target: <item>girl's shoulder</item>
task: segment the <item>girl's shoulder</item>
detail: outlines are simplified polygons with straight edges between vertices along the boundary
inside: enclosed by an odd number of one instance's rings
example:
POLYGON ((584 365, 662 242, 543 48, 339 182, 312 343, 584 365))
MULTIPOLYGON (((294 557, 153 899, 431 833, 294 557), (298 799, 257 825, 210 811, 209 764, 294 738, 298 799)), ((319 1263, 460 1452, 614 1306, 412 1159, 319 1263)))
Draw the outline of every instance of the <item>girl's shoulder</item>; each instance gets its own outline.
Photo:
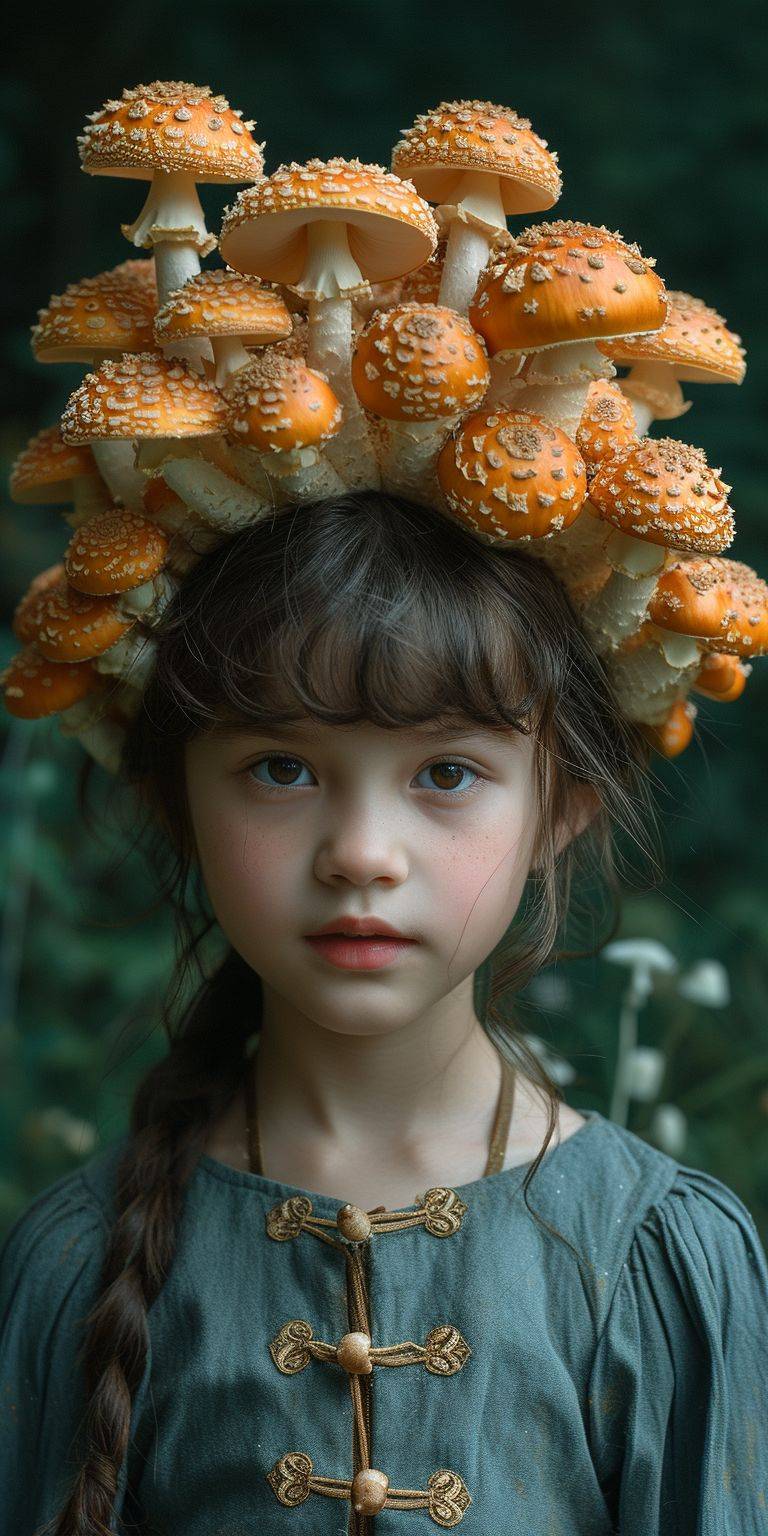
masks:
POLYGON ((16 1220, 0 1249, 0 1297, 6 1305, 12 1298, 15 1306, 25 1297, 27 1310, 37 1303, 50 1306, 52 1288, 71 1289, 78 1276, 83 1276, 101 1260, 111 1223, 115 1181, 119 1161, 126 1139, 121 1138, 77 1170, 62 1177, 38 1195, 16 1220))

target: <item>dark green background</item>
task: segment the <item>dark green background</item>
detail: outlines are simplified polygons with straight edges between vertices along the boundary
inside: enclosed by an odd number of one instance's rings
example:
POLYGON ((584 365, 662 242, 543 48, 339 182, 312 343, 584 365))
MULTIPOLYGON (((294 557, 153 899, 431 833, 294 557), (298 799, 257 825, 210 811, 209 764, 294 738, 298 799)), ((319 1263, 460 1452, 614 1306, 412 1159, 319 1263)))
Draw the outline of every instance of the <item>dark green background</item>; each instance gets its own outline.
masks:
MULTIPOLYGON (((569 216, 616 228, 654 257, 669 287, 689 289, 716 306, 743 337, 750 365, 742 388, 689 386, 695 408, 670 431, 700 445, 732 486, 738 533, 731 553, 768 574, 765 503, 767 359, 763 268, 768 235, 765 88, 768 62, 763 9, 744 0, 708 10, 684 0, 635 7, 422 3, 244 5, 138 0, 132 7, 66 8, 59 21, 17 8, 0 64, 3 290, 9 313, 4 335, 2 451, 7 465, 32 431, 55 420, 82 370, 37 366, 28 348, 28 326, 52 293, 131 254, 118 229, 140 209, 140 184, 81 175, 75 142, 86 114, 126 86, 164 76, 209 83, 255 119, 270 171, 282 160, 339 154, 386 163, 400 128, 441 99, 468 96, 506 103, 526 115, 560 155, 565 192, 552 217, 569 216)), ((7 738, 0 779, 4 815, 2 939, 0 943, 0 1224, 9 1221, 37 1189, 79 1161, 88 1143, 61 1110, 108 1140, 122 1128, 136 1075, 157 1050, 155 1001, 171 961, 170 925, 163 913, 140 915, 153 899, 152 885, 119 831, 99 839, 83 830, 74 805, 74 772, 81 752, 44 724, 15 728, 7 738)), ((768 901, 765 889, 768 660, 758 663, 743 700, 728 707, 701 702, 696 743, 676 762, 656 767, 669 868, 662 890, 628 898, 623 931, 661 938, 684 964, 715 956, 729 969, 733 998, 725 1013, 681 1005, 670 986, 653 999, 643 1018, 643 1043, 662 1045, 670 1058, 662 1096, 689 1114, 686 1161, 711 1169, 735 1188, 764 1225, 768 1220, 768 901)), ((548 1038, 578 1069, 571 1101, 607 1110, 622 973, 595 960, 561 968, 561 994, 523 1009, 524 1026, 548 1038)), ((0 552, 4 657, 17 648, 7 626, 12 607, 35 572, 60 557, 68 533, 55 509, 13 508, 3 515, 0 552)), ((235 191, 206 188, 202 193, 211 225, 235 191)), ((632 1128, 647 1131, 649 1111, 635 1108, 632 1128)))

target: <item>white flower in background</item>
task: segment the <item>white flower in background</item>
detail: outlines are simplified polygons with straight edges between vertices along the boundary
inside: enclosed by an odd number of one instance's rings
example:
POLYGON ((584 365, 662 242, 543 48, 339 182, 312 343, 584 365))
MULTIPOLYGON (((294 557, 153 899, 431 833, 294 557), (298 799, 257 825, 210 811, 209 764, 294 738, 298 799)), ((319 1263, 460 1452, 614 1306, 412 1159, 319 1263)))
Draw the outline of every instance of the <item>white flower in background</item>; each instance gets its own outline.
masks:
POLYGON ((566 1011, 572 1000, 572 992, 567 980, 562 976, 553 971, 548 971, 534 978, 530 983, 528 989, 528 995, 538 1006, 550 1011, 566 1011))
POLYGON ((65 1108, 52 1107, 41 1112, 37 1118, 38 1126, 43 1133, 58 1141, 71 1154, 84 1156, 90 1154, 95 1148, 97 1137, 96 1127, 90 1122, 71 1115, 65 1108))
POLYGON ((682 977, 678 985, 678 993, 688 1000, 703 1006, 715 1008, 723 1008, 729 1005, 731 998, 728 974, 724 966, 718 960, 701 960, 693 965, 682 977))
POLYGON ((538 1058, 552 1080, 559 1087, 563 1087, 573 1081, 576 1076, 576 1070, 568 1061, 551 1051, 547 1044, 536 1035, 524 1033, 521 1038, 529 1048, 538 1058))
POLYGON ((666 1065, 666 1059, 660 1050, 650 1047, 636 1047, 629 1051, 625 1059, 623 1069, 624 1089, 629 1098, 643 1102, 651 1102, 658 1097, 666 1065))
POLYGON ((656 1145, 670 1156, 677 1156, 684 1151, 687 1139, 687 1119, 683 1112, 673 1104, 666 1103, 656 1106, 649 1128, 649 1136, 656 1145))

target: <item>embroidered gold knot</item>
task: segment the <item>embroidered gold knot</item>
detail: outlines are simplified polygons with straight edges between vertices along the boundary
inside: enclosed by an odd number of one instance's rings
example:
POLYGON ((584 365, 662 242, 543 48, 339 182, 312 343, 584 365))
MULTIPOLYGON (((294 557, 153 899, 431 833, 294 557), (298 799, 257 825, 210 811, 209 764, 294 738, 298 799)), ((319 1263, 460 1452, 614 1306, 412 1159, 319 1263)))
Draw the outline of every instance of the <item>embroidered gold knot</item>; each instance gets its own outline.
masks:
POLYGON ((303 1319, 291 1319, 282 1326, 269 1345, 270 1353, 277 1368, 284 1374, 291 1375, 302 1371, 313 1359, 339 1364, 351 1374, 369 1374, 373 1365, 394 1366, 421 1364, 432 1374, 445 1377, 456 1374, 473 1353, 460 1331, 451 1324, 438 1324, 430 1330, 423 1346, 409 1339, 391 1346, 372 1346, 369 1335, 361 1332, 345 1334, 337 1345, 314 1339, 311 1323, 303 1319))
MULTIPOLYGON (((381 1492, 386 1488, 386 1498, 376 1498, 376 1508, 390 1507, 409 1510, 426 1508, 431 1519, 444 1529, 457 1526, 473 1501, 461 1476, 451 1469, 440 1468, 430 1476, 425 1490, 391 1488, 384 1474, 373 1468, 365 1468, 356 1474, 354 1485, 357 1490, 366 1473, 371 1478, 375 1475, 381 1492)), ((293 1451, 282 1456, 265 1476, 279 1501, 287 1507, 295 1507, 304 1502, 312 1492, 331 1497, 353 1497, 353 1480, 323 1477, 314 1474, 312 1459, 305 1453, 293 1451)))
POLYGON ((363 1241, 369 1232, 377 1235, 421 1225, 433 1236, 444 1239, 458 1231, 467 1210, 467 1204, 449 1187, 436 1186, 427 1190, 414 1210, 390 1210, 378 1208, 366 1213, 347 1203, 341 1206, 335 1219, 313 1216, 312 1203, 306 1195, 295 1195, 271 1208, 266 1217, 267 1235, 277 1241, 286 1241, 298 1236, 304 1229, 329 1242, 331 1228, 355 1242, 363 1241))

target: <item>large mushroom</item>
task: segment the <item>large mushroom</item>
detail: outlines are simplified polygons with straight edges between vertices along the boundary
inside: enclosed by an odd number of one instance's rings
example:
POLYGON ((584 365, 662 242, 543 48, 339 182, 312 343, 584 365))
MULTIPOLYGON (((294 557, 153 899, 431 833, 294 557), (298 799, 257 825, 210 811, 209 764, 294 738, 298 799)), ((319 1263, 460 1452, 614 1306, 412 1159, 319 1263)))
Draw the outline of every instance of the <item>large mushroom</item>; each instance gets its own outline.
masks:
POLYGON ((145 204, 134 224, 121 226, 125 235, 135 246, 154 250, 160 303, 200 269, 200 257, 213 251, 217 241, 207 230, 195 183, 232 184, 257 181, 263 171, 262 147, 252 137, 253 122, 242 120, 242 113, 231 108, 225 96, 213 94, 209 87, 174 81, 156 81, 124 90, 120 100, 111 100, 91 116, 79 143, 82 169, 91 174, 149 180, 151 184, 145 204))
MULTIPOLYGON (((584 623, 599 653, 618 646, 640 628, 645 619, 648 602, 667 561, 668 549, 694 554, 721 554, 734 539, 734 518, 727 499, 730 488, 719 477, 720 472, 709 467, 702 450, 674 439, 642 439, 628 443, 600 465, 589 486, 590 503, 613 529, 603 548, 612 569, 612 575, 597 597, 584 607, 584 623)), ((668 653, 671 666, 680 664, 679 647, 672 646, 676 660, 668 653)))
POLYGON ((621 382, 621 388, 631 401, 639 434, 645 433, 653 421, 676 419, 690 408, 691 402, 684 399, 680 382, 711 383, 742 383, 746 369, 745 355, 740 336, 730 330, 722 316, 700 299, 681 291, 667 290, 669 309, 665 323, 655 332, 624 336, 599 343, 599 349, 615 363, 632 365, 628 374, 621 382))
POLYGON ((473 327, 482 335, 493 358, 490 402, 504 400, 512 363, 515 405, 548 416, 569 435, 575 438, 592 381, 615 375, 613 364, 597 349, 597 340, 656 329, 663 324, 668 309, 663 283, 653 271, 654 259, 643 256, 639 248, 608 228, 570 221, 557 221, 523 230, 502 258, 488 266, 468 312, 473 327), (520 379, 516 377, 523 354, 526 360, 520 379))
POLYGON ((441 446, 462 415, 479 404, 487 389, 489 370, 484 345, 466 319, 448 307, 424 303, 402 304, 375 315, 357 339, 352 372, 357 395, 365 408, 384 420, 380 464, 384 488, 420 500, 429 500, 434 493, 435 466, 441 446))
POLYGON ((467 416, 445 444, 438 459, 438 481, 453 514, 491 542, 506 540, 530 545, 533 553, 537 543, 550 540, 577 517, 586 494, 585 466, 573 442, 551 422, 521 411, 480 411, 467 416))
POLYGON ((252 459, 258 487, 265 473, 277 503, 292 497, 306 498, 337 493, 345 488, 336 471, 322 451, 340 429, 343 409, 326 378, 303 361, 276 349, 266 349, 235 375, 226 392, 229 405, 228 431, 241 450, 235 461, 240 472, 252 483, 247 461, 252 459))
POLYGON ((308 360, 310 367, 324 374, 344 410, 344 424, 327 453, 346 485, 372 487, 379 481, 375 450, 352 383, 351 370, 354 328, 353 296, 366 291, 369 284, 394 280, 422 264, 436 247, 437 229, 429 207, 409 183, 375 165, 337 158, 284 165, 253 187, 244 189, 224 217, 220 237, 221 254, 231 267, 292 288, 308 300, 308 360))
POLYGON ((64 517, 74 528, 96 513, 105 510, 110 504, 109 494, 89 445, 76 446, 63 442, 59 425, 53 425, 36 434, 17 457, 11 469, 9 487, 12 500, 23 505, 45 505, 72 502, 75 510, 64 517))
POLYGON ((292 329, 292 317, 275 289, 264 286, 258 280, 227 269, 209 269, 188 280, 183 287, 171 294, 155 316, 154 340, 159 347, 170 341, 206 338, 210 340, 215 363, 214 382, 221 389, 236 371, 252 361, 246 347, 259 347, 289 336, 292 329))
MULTIPOLYGON (((153 345, 153 325, 157 296, 154 259, 130 260, 98 275, 69 284, 63 294, 52 296, 47 307, 38 311, 38 322, 32 329, 31 341, 35 360, 48 364, 79 362, 93 367, 107 359, 115 359, 128 352, 142 352, 153 345)), ((114 499, 129 507, 140 507, 141 479, 135 470, 133 446, 130 442, 98 441, 93 446, 94 457, 114 499)))
POLYGON ((124 611, 117 596, 90 596, 75 590, 65 578, 52 586, 41 608, 39 628, 34 644, 43 657, 55 663, 92 662, 97 672, 124 677, 139 688, 143 687, 154 664, 156 641, 133 614, 124 611))
POLYGON ((545 211, 556 202, 563 187, 556 156, 533 130, 530 121, 509 108, 482 101, 443 102, 430 112, 420 115, 393 149, 392 168, 397 174, 409 177, 419 192, 437 206, 440 226, 449 233, 438 303, 466 313, 493 243, 507 236, 506 215, 545 211))
POLYGON ((80 527, 71 539, 64 556, 64 571, 70 587, 89 596, 118 596, 120 611, 151 624, 157 623, 177 590, 178 583, 166 570, 169 540, 164 530, 155 522, 134 512, 119 510, 99 515, 80 527))
POLYGON ((106 360, 96 372, 89 373, 69 398, 62 419, 62 435, 66 443, 92 443, 105 440, 137 440, 137 466, 151 470, 176 451, 207 453, 211 442, 221 439, 227 410, 218 389, 180 359, 168 359, 160 352, 123 355, 118 361, 106 360))

